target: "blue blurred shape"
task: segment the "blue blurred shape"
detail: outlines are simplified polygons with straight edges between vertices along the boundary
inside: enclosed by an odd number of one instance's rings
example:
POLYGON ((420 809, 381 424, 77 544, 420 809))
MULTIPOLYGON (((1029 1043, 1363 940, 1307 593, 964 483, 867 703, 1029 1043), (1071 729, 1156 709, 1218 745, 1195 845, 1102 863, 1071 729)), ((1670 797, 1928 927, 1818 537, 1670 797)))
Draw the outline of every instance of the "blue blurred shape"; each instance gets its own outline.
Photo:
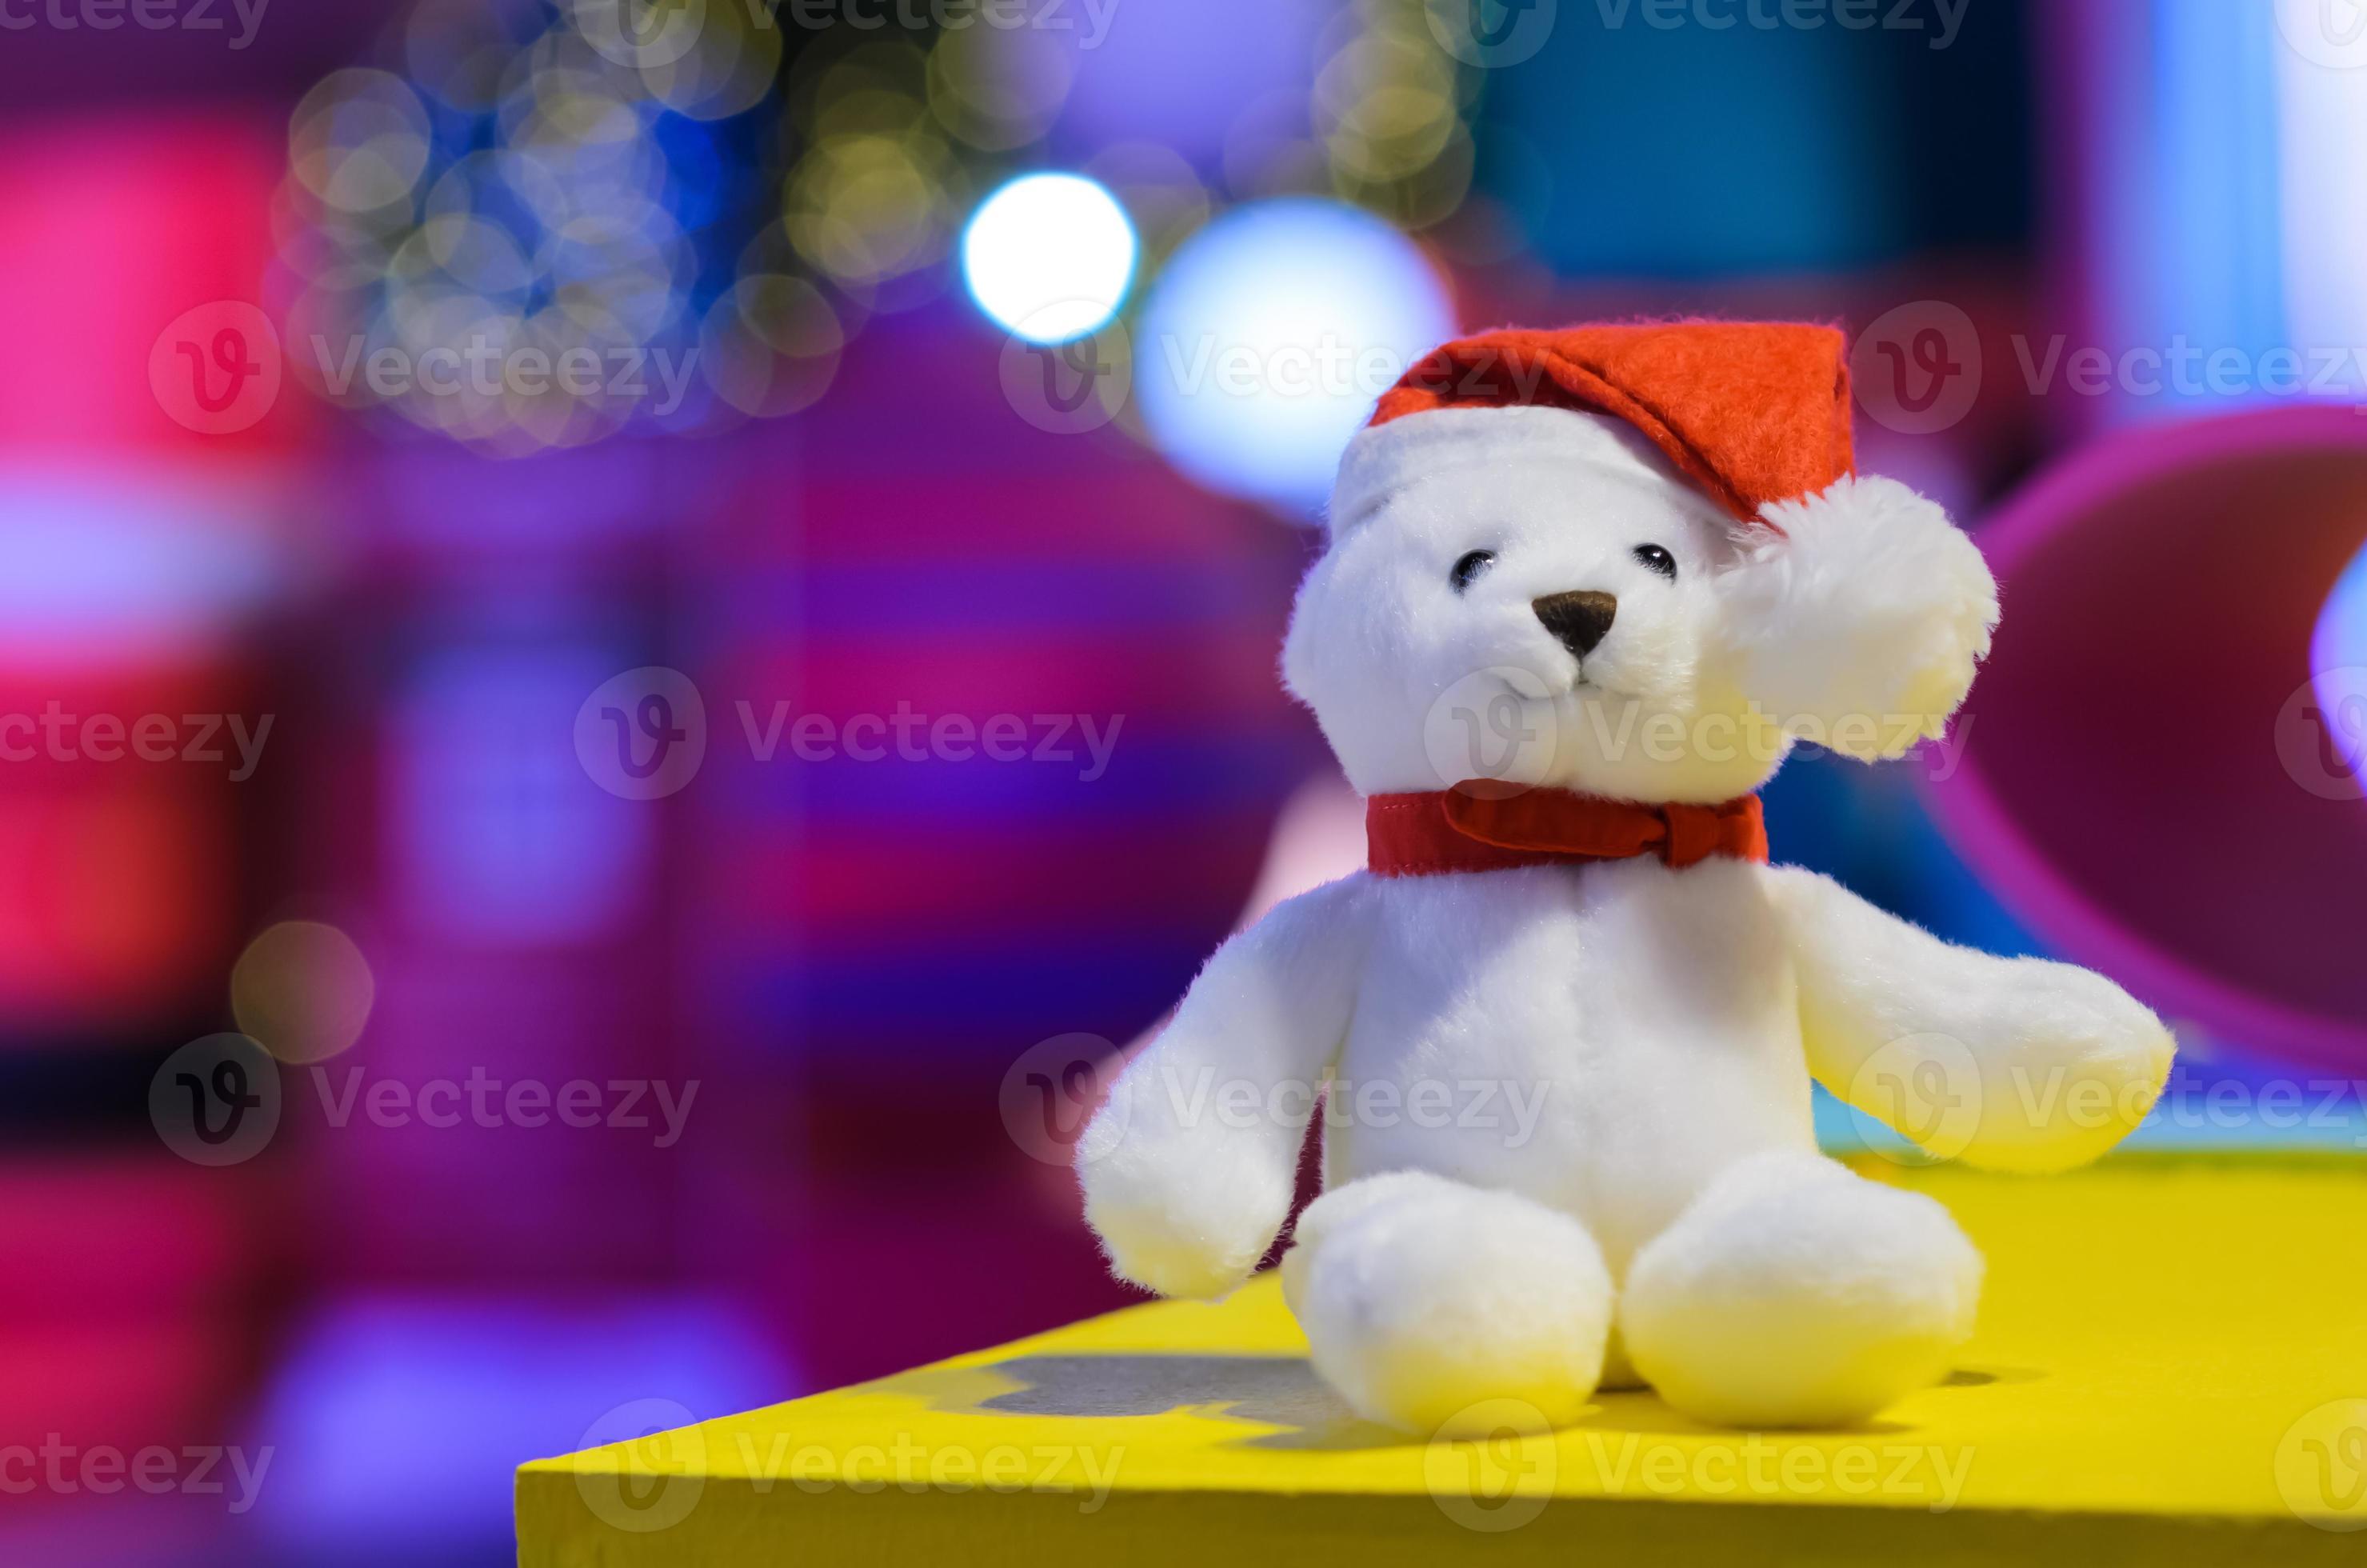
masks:
POLYGON ((1145 306, 1134 348, 1136 394, 1156 446, 1183 473, 1210 489, 1309 517, 1320 509, 1342 452, 1379 396, 1417 358, 1455 334, 1454 304, 1438 272, 1414 242, 1371 214, 1325 199, 1292 199, 1239 208, 1195 234, 1170 260, 1145 306))
POLYGON ((2367 550, 2363 550, 2342 573, 2327 600, 2313 640, 2312 670, 2323 672, 2349 667, 2367 666, 2367 550))
POLYGON ((1288 102, 1301 118, 1316 75, 1320 34, 1342 8, 1335 0, 1096 0, 1070 6, 1074 24, 1050 32, 1074 62, 1074 82, 1055 129, 1055 147, 1084 156, 1122 141, 1148 142, 1170 148, 1210 174, 1222 160, 1229 134, 1254 109, 1288 102))
POLYGON ((2362 550, 2339 576, 2312 637, 2311 665, 2327 750, 2347 763, 2351 773, 2367 785, 2367 550, 2362 550))
POLYGON ((1888 115, 1877 85, 1867 78, 1862 51, 1839 49, 1831 33, 1779 28, 1745 34, 1650 27, 1637 9, 1613 27, 1591 5, 1562 6, 1561 23, 1540 55, 1491 79, 1489 116, 1512 126, 1535 145, 1553 176, 1549 187, 1526 185, 1526 228, 1538 253, 1559 272, 1687 276, 1857 265, 1905 247, 1908 228, 1895 194, 1912 178, 1897 138, 1879 132, 1888 115))
POLYGON ((1939 247, 2013 245, 2025 236, 2029 219, 2022 21, 2016 6, 1777 5, 1774 0, 1677 6, 1628 0, 1561 0, 1539 51, 1489 70, 1479 130, 1478 185, 1516 211, 1537 256, 1563 275, 1696 277, 1858 267, 1939 247))
POLYGON ((641 1434, 611 1429, 649 1414, 684 1424, 785 1399, 801 1391, 770 1339, 733 1305, 702 1295, 665 1295, 583 1304, 427 1296, 354 1299, 333 1304, 300 1333, 271 1382, 253 1429, 274 1451, 259 1488, 258 1520, 276 1536, 316 1550, 309 1562, 352 1562, 406 1548, 416 1551, 508 1539, 512 1471, 518 1463, 641 1434))
POLYGON ((253 521, 266 499, 219 481, 161 468, 150 472, 114 460, 84 468, 11 469, 0 476, 0 642, 39 643, 54 654, 62 650, 119 658, 132 649, 213 635, 267 599, 277 586, 271 539, 253 521))
POLYGON ((578 708, 603 681, 638 662, 619 654, 605 660, 592 649, 483 647, 444 652, 418 665, 396 700, 387 733, 391 830, 389 858, 408 914, 430 935, 462 945, 495 947, 588 941, 610 934, 633 915, 650 887, 656 819, 646 802, 620 799, 599 789, 578 759, 572 729, 578 708))

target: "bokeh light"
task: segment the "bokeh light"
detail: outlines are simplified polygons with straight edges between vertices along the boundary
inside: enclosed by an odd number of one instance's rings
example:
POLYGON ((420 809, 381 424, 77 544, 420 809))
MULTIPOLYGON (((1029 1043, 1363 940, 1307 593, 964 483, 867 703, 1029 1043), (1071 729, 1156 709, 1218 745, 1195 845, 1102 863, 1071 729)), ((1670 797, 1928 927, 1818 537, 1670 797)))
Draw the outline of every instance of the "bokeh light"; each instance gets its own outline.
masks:
POLYGON ((281 312, 295 380, 315 394, 352 409, 379 409, 493 455, 521 455, 596 440, 634 423, 678 428, 710 403, 683 411, 667 389, 689 386, 715 296, 731 292, 730 263, 751 227, 732 210, 719 142, 743 134, 724 125, 768 104, 786 43, 779 28, 719 6, 697 27, 620 49, 614 6, 429 0, 411 16, 401 43, 411 81, 380 70, 340 70, 318 83, 294 112, 277 228, 289 284, 281 312))
POLYGON ((290 169, 297 179, 332 212, 357 216, 381 212, 407 200, 426 167, 432 151, 427 111, 411 88, 395 76, 380 71, 357 69, 335 72, 322 81, 300 103, 290 118, 290 169))
POLYGON ((1066 343, 1097 330, 1115 316, 1132 281, 1138 248, 1133 224, 1111 192, 1091 179, 1072 175, 1039 175, 1023 177, 1002 187, 973 215, 962 240, 962 265, 968 290, 983 312, 1003 327, 1031 343, 1066 343))
POLYGON ((845 341, 845 328, 822 291, 804 278, 776 272, 747 275, 713 303, 702 326, 699 369, 719 397, 743 414, 774 418, 810 405, 830 384, 845 341))
POLYGON ((946 32, 928 59, 928 99, 933 114, 957 139, 985 152, 1005 152, 1024 146, 1042 137, 1063 105, 1074 76, 1074 61, 1045 28, 1005 29, 985 27, 946 32))
POLYGON ((1179 248, 1150 294, 1135 340, 1135 390, 1154 444, 1181 471, 1210 489, 1265 503, 1297 516, 1312 516, 1322 505, 1342 450, 1379 395, 1421 354, 1454 335, 1455 316, 1445 283, 1421 249, 1387 222, 1334 201, 1294 199, 1239 208, 1211 223, 1179 248))
POLYGON ((2338 580, 2315 629, 2310 663, 2329 749, 2339 753, 2363 782, 2367 782, 2367 549, 2362 549, 2338 580))
POLYGON ((232 1008, 240 1031, 255 1040, 279 1060, 293 1063, 317 1062, 342 1053, 357 1040, 368 1018, 375 994, 375 982, 366 959, 352 939, 334 926, 301 920, 275 924, 255 937, 234 965, 231 981, 232 1008))

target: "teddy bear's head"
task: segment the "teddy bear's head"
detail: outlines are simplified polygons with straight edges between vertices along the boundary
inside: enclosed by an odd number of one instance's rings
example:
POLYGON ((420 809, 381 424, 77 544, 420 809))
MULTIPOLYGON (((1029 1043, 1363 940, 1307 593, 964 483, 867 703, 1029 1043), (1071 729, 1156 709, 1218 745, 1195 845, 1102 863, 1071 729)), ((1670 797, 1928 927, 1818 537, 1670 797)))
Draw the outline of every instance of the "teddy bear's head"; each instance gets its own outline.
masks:
POLYGON ((1449 346, 1410 373, 1347 453, 1334 494, 1329 547, 1301 587, 1285 652, 1285 680, 1313 710, 1354 787, 1367 794, 1435 790, 1477 778, 1648 801, 1717 802, 1751 792, 1803 738, 1865 760, 1895 756, 1938 733, 1965 697, 1998 616, 1995 585, 1977 551, 1935 506, 1894 482, 1849 474, 1846 388, 1839 335, 1826 328, 1689 324, 1498 335, 1449 346))

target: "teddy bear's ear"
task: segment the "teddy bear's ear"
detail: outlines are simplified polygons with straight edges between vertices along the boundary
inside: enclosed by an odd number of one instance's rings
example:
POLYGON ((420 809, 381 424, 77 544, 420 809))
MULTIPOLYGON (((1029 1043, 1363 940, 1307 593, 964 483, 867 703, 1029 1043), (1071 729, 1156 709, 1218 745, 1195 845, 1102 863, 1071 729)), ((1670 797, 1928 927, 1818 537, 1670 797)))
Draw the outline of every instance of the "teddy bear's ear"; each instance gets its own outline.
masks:
POLYGON ((1848 476, 1818 495, 1771 505, 1739 540, 1739 557, 1718 576, 1718 674, 1790 734, 1868 761, 1902 755, 1922 739, 1938 737, 1969 689, 1976 662, 1987 654, 1999 614, 1996 584, 1976 547, 1935 504, 1892 479, 1848 476))

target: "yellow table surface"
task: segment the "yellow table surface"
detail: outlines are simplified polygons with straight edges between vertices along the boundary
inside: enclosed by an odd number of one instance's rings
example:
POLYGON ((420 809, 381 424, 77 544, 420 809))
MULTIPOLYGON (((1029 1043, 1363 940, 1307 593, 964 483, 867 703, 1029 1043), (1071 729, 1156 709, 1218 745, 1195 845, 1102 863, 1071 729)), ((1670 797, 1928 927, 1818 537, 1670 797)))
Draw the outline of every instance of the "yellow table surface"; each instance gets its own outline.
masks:
POLYGON ((2367 1161, 2328 1156, 2121 1156, 2072 1176, 2026 1179, 1860 1162, 1866 1173, 1929 1191, 1951 1208, 1990 1260, 1979 1329, 1951 1379, 1855 1430, 1761 1436, 1701 1426, 1644 1392, 1602 1394, 1581 1423, 1551 1437, 1425 1444, 1358 1421, 1315 1381, 1274 1279, 1263 1277, 1222 1304, 1151 1303, 878 1381, 522 1467, 516 1481, 521 1564, 1205 1562, 1244 1551, 1279 1562, 2367 1562, 2367 1161))

